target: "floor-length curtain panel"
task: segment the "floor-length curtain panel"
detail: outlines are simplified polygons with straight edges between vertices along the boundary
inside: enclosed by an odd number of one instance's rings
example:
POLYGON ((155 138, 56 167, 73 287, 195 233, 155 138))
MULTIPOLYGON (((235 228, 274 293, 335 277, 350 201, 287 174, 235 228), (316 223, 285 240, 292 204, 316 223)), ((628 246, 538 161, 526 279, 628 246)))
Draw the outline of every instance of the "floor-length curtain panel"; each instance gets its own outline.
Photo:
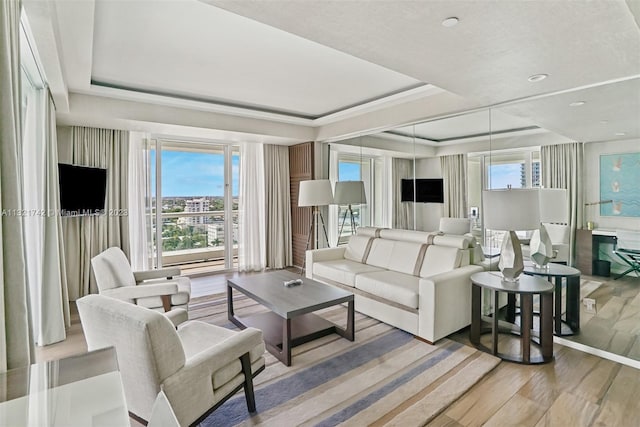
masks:
POLYGON ((62 227, 60 212, 55 108, 46 89, 34 90, 27 96, 27 105, 23 148, 24 192, 24 209, 34 214, 24 217, 26 252, 26 270, 29 285, 33 331, 35 342, 39 345, 47 345, 66 339, 65 327, 70 326, 69 308, 62 227))
POLYGON ((130 132, 128 168, 128 214, 130 237, 130 262, 133 270, 146 270, 150 268, 150 257, 149 226, 148 221, 150 213, 147 206, 148 194, 150 190, 149 176, 149 169, 147 159, 146 141, 142 132, 130 132))
POLYGON ((266 267, 265 222, 265 195, 264 172, 264 149, 263 144, 255 143, 242 143, 240 147, 240 177, 238 247, 238 265, 239 271, 261 271, 266 267))
POLYGON ((23 231, 23 220, 17 213, 22 209, 21 169, 20 165, 22 136, 21 131, 21 92, 19 32, 21 1, 0 1, 0 94, 0 173, 0 209, 9 214, 0 216, 0 372, 30 364, 32 359, 32 347, 27 296, 28 292, 25 271, 23 231))
POLYGON ((448 155, 440 157, 441 168, 443 177, 444 195, 444 204, 443 217, 465 218, 468 216, 467 203, 467 162, 466 155, 461 154, 455 155, 448 155))
POLYGON ((570 251, 569 258, 571 265, 574 265, 575 259, 575 242, 576 230, 583 222, 583 191, 582 184, 584 153, 584 144, 580 142, 573 143, 543 146, 541 148, 541 163, 543 186, 547 188, 560 188, 567 189, 570 233, 570 251))
MULTIPOLYGON (((96 293, 97 289, 91 269, 90 259, 111 246, 119 247, 128 255, 130 251, 129 237, 128 212, 128 149, 129 133, 125 131, 74 126, 71 130, 71 156, 73 164, 107 169, 107 181, 105 214, 97 216, 66 217, 63 221, 67 274, 70 300, 74 300, 90 293, 96 293)), ((87 191, 80 186, 77 191, 87 191)))
POLYGON ((289 157, 288 146, 264 145, 265 190, 266 198, 266 268, 283 268, 293 264, 292 247, 290 188, 289 157))
POLYGON ((414 173, 413 160, 409 159, 393 158, 392 167, 392 174, 393 192, 392 196, 393 214, 392 224, 393 228, 408 229, 414 229, 414 219, 412 202, 401 202, 402 188, 402 179, 414 179, 414 173))

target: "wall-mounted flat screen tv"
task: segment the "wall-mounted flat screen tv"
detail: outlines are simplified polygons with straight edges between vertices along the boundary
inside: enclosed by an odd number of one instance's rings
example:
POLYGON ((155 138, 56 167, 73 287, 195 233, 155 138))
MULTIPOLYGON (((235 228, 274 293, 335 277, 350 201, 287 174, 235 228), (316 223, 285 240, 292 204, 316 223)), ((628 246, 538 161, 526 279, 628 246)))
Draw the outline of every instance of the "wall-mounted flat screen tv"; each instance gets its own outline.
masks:
POLYGON ((98 215, 104 213, 105 206, 107 175, 107 170, 105 169, 58 163, 60 200, 62 215, 72 216, 89 215, 98 215))
MULTIPOLYGON (((415 202, 424 203, 444 203, 443 186, 443 179, 440 178, 436 179, 416 179, 415 196, 415 202)), ((401 186, 401 202, 409 202, 414 201, 414 179, 402 179, 401 186)))

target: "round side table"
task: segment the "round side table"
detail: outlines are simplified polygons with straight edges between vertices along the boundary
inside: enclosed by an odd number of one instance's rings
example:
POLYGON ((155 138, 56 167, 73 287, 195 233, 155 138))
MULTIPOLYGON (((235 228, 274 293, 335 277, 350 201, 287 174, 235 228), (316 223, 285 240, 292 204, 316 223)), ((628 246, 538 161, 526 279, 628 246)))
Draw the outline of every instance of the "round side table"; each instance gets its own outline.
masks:
POLYGON ((480 350, 497 356, 504 360, 526 364, 538 364, 551 362, 553 358, 553 285, 540 277, 521 275, 518 282, 505 282, 500 272, 481 272, 471 275, 472 289, 472 310, 470 336, 471 343, 480 350), (520 296, 521 306, 520 326, 504 321, 499 321, 499 292, 505 292, 509 295, 520 296), (500 333, 506 333, 519 336, 521 344, 521 354, 510 354, 498 352, 498 338, 500 333), (481 311, 482 293, 482 288, 493 291, 494 311, 492 317, 483 319, 481 311), (540 295, 540 329, 538 334, 539 342, 534 340, 536 334, 533 330, 533 298, 536 294, 540 295), (490 330, 492 337, 492 343, 491 348, 486 347, 480 340, 481 334, 490 330), (531 356, 531 343, 540 348, 540 356, 531 356))
POLYGON ((553 277, 553 282, 555 286, 554 321, 554 333, 558 336, 567 336, 577 334, 580 328, 580 277, 581 273, 578 269, 565 265, 554 263, 549 263, 545 268, 539 268, 529 261, 525 261, 524 273, 531 276, 546 277, 550 282, 553 277), (563 279, 566 279, 566 311, 565 320, 562 319, 562 285, 563 279))

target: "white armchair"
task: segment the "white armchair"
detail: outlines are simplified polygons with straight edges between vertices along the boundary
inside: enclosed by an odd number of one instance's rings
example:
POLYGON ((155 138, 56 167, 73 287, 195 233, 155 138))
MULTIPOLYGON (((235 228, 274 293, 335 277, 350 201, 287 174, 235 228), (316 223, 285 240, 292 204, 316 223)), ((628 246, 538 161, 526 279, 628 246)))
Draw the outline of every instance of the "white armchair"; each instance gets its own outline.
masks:
MULTIPOLYGON (((556 256, 550 261, 552 262, 568 264, 569 259, 570 230, 569 225, 548 223, 543 223, 551 240, 554 252, 556 252, 556 256)), ((522 245, 523 258, 524 257, 529 259, 531 250, 529 245, 522 245)))
POLYGON ((186 312, 177 311, 173 309, 180 308, 187 309, 191 291, 190 279, 186 277, 181 277, 179 268, 168 268, 138 272, 133 272, 126 256, 120 248, 112 247, 92 258, 91 262, 100 294, 140 305, 157 311, 174 312, 168 314, 174 323, 178 324, 187 319, 186 312))
POLYGON ((153 405, 162 390, 180 425, 186 426, 198 423, 243 387, 249 412, 255 412, 255 403, 253 391, 253 378, 265 368, 264 353, 265 349, 262 332, 252 328, 237 332, 198 321, 186 321, 176 330, 168 319, 158 312, 101 295, 88 295, 76 301, 89 351, 110 346, 115 347, 123 382, 128 409, 132 417, 145 424, 151 417, 153 405))

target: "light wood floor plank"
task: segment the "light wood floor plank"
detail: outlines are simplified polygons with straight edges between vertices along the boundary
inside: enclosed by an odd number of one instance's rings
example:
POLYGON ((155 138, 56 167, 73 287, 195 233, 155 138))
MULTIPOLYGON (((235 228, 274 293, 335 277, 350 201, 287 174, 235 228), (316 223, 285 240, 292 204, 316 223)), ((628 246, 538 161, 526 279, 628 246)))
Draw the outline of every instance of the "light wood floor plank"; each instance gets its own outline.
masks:
POLYGON ((585 426, 589 426, 592 421, 594 416, 599 408, 599 405, 595 404, 569 393, 562 393, 536 425, 536 427, 567 426, 578 427, 585 426))
POLYGON ((602 402, 600 412, 594 422, 593 426, 638 426, 640 423, 640 376, 637 369, 625 366, 622 366, 612 383, 608 392, 602 402))

